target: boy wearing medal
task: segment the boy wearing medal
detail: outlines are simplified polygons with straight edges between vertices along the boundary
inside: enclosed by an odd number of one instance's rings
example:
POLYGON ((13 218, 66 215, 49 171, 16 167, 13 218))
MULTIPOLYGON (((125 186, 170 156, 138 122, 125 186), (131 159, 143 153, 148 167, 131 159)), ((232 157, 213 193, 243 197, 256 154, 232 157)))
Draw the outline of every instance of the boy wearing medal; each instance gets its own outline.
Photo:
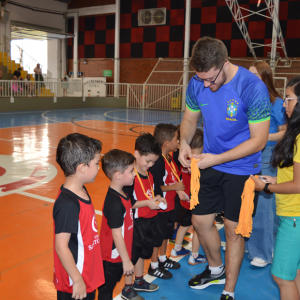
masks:
POLYGON ((135 146, 135 150, 134 154, 135 158, 134 168, 136 176, 133 186, 124 187, 124 191, 130 196, 134 213, 134 229, 132 255, 132 261, 135 266, 135 279, 133 287, 138 292, 151 292, 155 291, 159 288, 156 284, 149 283, 143 278, 144 264, 144 259, 149 259, 152 255, 154 244, 154 240, 156 233, 156 228, 155 219, 157 214, 157 210, 160 209, 159 203, 166 203, 166 200, 159 195, 155 196, 153 186, 153 177, 147 170, 152 167, 161 154, 161 149, 159 144, 153 136, 149 133, 143 133, 136 139, 135 146))
POLYGON ((150 266, 149 267, 148 274, 163 279, 171 279, 173 274, 166 269, 180 269, 180 264, 166 257, 167 244, 169 239, 172 239, 174 228, 175 206, 175 198, 177 193, 181 200, 185 200, 186 196, 184 192, 185 187, 180 178, 180 172, 175 162, 169 153, 177 150, 178 144, 178 132, 176 126, 172 124, 165 124, 161 123, 155 127, 154 136, 160 145, 161 147, 162 153, 150 171, 154 179, 154 191, 155 195, 159 194, 167 200, 167 208, 164 210, 158 210, 158 214, 156 218, 157 229, 153 253, 150 266), (160 248, 159 260, 158 258, 159 246, 160 248))

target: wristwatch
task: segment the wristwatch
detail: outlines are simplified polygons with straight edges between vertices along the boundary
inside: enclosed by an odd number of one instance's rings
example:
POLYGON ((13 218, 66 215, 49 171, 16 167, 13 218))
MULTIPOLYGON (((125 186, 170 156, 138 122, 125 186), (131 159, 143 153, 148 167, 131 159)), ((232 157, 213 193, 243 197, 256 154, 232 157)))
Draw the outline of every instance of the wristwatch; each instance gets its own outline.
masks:
POLYGON ((266 183, 263 189, 263 191, 267 194, 271 194, 273 193, 269 190, 268 186, 272 183, 266 183))

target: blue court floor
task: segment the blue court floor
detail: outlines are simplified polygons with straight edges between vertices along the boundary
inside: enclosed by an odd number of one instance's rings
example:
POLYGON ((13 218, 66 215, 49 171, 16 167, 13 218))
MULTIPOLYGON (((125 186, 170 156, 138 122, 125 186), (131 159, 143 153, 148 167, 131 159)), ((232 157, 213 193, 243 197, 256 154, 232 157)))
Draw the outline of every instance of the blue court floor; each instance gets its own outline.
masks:
MULTIPOLYGON (((188 285, 188 281, 194 276, 202 272, 206 268, 207 263, 194 266, 188 265, 188 256, 186 256, 179 261, 181 265, 181 269, 171 271, 173 275, 173 278, 169 280, 155 279, 153 283, 158 284, 160 288, 155 293, 147 294, 143 293, 142 295, 146 300, 167 299, 180 299, 184 300, 201 299, 205 300, 210 299, 215 300, 219 300, 225 285, 214 285, 202 290, 191 289, 188 285)), ((244 258, 242 265, 235 292, 235 299, 240 300, 267 300, 265 299, 271 300, 280 299, 279 290, 270 273, 271 264, 264 268, 258 268, 250 265, 250 260, 246 252, 244 258)), ((220 231, 221 240, 225 243, 225 238, 224 227, 220 231)), ((225 261, 224 257, 225 253, 221 247, 221 254, 223 262, 225 261)), ((200 253, 204 254, 202 247, 200 253)))
MULTIPOLYGON (((84 127, 84 134, 89 134, 89 130, 101 132, 131 136, 132 141, 141 130, 141 125, 154 126, 159 123, 167 123, 180 124, 184 113, 178 112, 144 110, 132 109, 92 108, 90 109, 75 109, 43 111, 29 111, 0 113, 0 128, 2 128, 2 136, 0 136, 0 143, 7 143, 14 140, 8 139, 5 134, 11 128, 45 125, 64 123, 71 125, 79 132, 84 127), (112 122, 129 124, 128 128, 116 129, 113 128, 112 122)), ((188 287, 188 283, 189 279, 203 271, 207 264, 202 265, 190 266, 188 263, 188 255, 180 260, 181 265, 181 269, 172 271, 173 278, 165 281, 160 279, 155 279, 154 282, 160 286, 158 292, 141 295, 147 300, 162 299, 180 299, 184 300, 199 299, 212 299, 219 300, 224 285, 219 285, 211 286, 203 290, 194 290, 188 287)), ((270 265, 264 268, 257 268, 250 265, 250 261, 246 252, 237 284, 235 296, 237 300, 241 300, 280 299, 278 288, 272 278, 270 271, 270 265)), ((45 147, 49 147, 50 154, 54 157, 57 144, 51 144, 51 140, 45 147)), ((221 240, 225 243, 224 229, 220 229, 221 240)), ((199 120, 198 127, 202 127, 202 120, 199 120)), ((224 262, 224 251, 221 249, 222 258, 224 262)), ((23 137, 17 136, 18 139, 23 137)))

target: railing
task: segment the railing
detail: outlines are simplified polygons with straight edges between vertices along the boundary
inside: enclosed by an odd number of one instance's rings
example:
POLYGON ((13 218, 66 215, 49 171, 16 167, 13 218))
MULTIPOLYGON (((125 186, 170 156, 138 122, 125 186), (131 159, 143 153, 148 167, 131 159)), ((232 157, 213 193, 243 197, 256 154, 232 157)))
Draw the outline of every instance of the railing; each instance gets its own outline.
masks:
POLYGON ((70 78, 68 82, 55 80, 37 81, 26 81, 22 80, 0 81, 0 97, 10 97, 12 103, 15 97, 53 97, 55 102, 56 102, 57 97, 82 97, 84 102, 89 97, 126 97, 127 108, 133 108, 181 111, 182 103, 182 94, 185 86, 171 85, 159 85, 150 84, 146 85, 140 84, 130 84, 120 83, 120 84, 90 81, 83 83, 81 79, 74 79, 70 78))

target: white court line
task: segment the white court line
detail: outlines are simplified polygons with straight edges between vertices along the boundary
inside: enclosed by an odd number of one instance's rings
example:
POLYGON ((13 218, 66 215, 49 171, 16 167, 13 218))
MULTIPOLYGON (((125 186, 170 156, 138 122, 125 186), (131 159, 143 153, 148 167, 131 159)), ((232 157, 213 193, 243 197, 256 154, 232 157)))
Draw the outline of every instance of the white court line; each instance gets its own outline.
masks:
MULTIPOLYGON (((53 203, 56 201, 53 199, 38 195, 26 192, 18 192, 18 194, 19 194, 33 198, 44 201, 48 202, 53 203)), ((102 211, 96 210, 95 209, 95 213, 99 215, 102 215, 102 211)))
POLYGON ((45 116, 46 112, 47 113, 51 111, 47 111, 41 114, 41 116, 47 120, 59 123, 72 123, 69 121, 63 122, 52 119, 45 116))
MULTIPOLYGON (((11 142, 15 142, 23 144, 27 143, 26 142, 19 140, 12 140, 0 138, 0 140, 5 141, 11 142)), ((47 147, 56 149, 58 147, 49 146, 47 147)))
MULTIPOLYGON (((109 113, 119 111, 124 111, 122 110, 116 110, 114 111, 109 111, 104 113, 104 117, 105 116, 109 118, 123 121, 129 122, 127 121, 133 122, 137 124, 143 124, 148 123, 150 124, 146 126, 154 126, 153 123, 157 124, 157 121, 142 121, 127 119, 125 119, 114 117, 107 115, 109 113)), ((127 123, 130 124, 132 123, 127 123)))

